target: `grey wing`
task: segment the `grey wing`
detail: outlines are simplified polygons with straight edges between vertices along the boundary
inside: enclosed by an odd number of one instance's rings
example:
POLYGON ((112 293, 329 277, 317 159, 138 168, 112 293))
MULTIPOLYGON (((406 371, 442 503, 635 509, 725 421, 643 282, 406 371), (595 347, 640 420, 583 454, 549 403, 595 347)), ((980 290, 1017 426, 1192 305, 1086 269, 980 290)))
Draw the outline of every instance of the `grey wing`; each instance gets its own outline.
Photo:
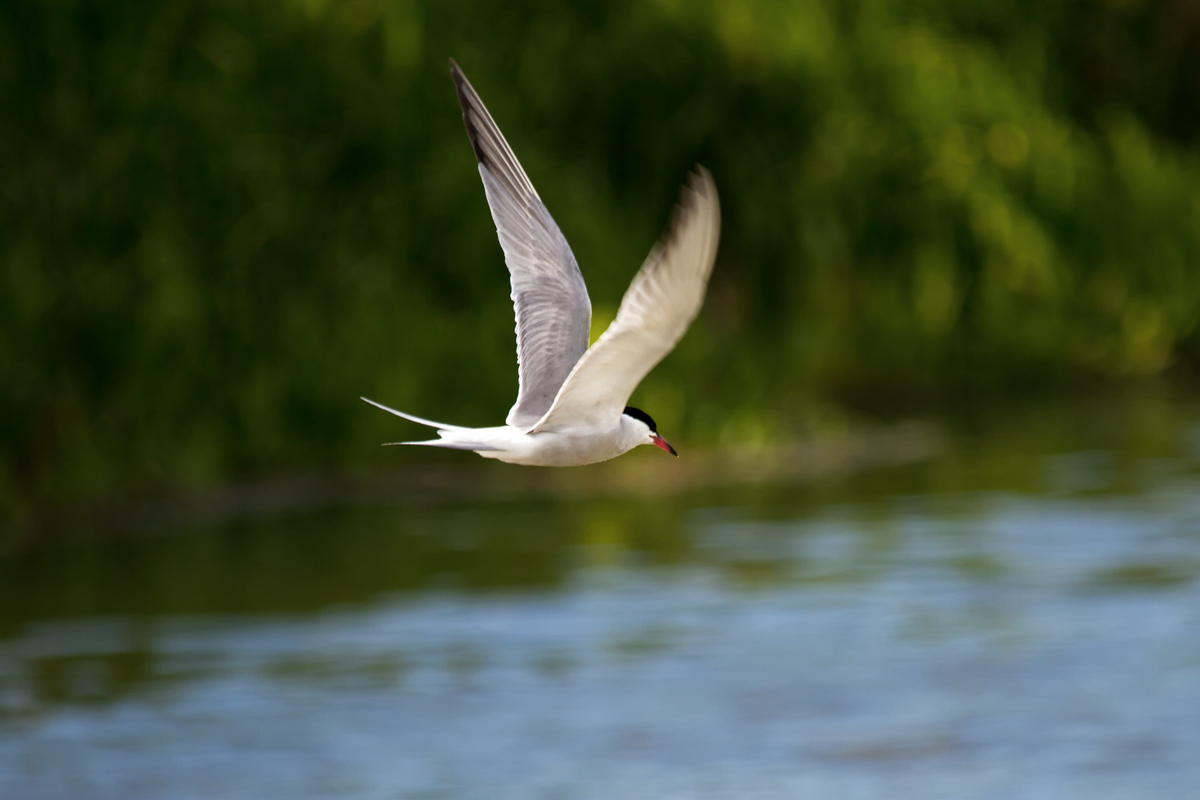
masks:
POLYGON ((686 183, 665 234, 651 252, 625 294, 614 322, 578 363, 564 383, 552 407, 531 431, 559 431, 575 427, 600 428, 618 419, 631 394, 647 373, 673 349, 700 309, 717 250, 721 217, 715 184, 707 170, 699 166, 686 183))
POLYGON ((529 428, 547 413, 567 376, 588 348, 591 318, 591 308, 586 286, 570 247, 530 182, 496 124, 457 64, 450 60, 465 124, 478 161, 478 166, 511 279, 512 294, 515 310, 519 376, 519 395, 505 422, 517 428, 529 428))

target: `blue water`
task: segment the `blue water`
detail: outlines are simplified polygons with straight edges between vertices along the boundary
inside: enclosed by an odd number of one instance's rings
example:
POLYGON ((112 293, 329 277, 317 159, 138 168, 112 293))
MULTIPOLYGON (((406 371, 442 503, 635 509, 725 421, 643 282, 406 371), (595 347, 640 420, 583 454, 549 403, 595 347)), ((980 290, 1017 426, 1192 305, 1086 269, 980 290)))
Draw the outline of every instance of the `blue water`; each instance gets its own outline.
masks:
MULTIPOLYGON (((964 491, 900 479, 821 492, 783 487, 727 497, 686 496, 633 505, 545 500, 504 508, 351 511, 312 522, 134 540, 116 555, 72 561, 67 550, 12 555, 62 593, 120 581, 120 566, 149 547, 168 565, 172 547, 229 567, 200 588, 140 590, 149 600, 93 600, 94 612, 60 617, 32 605, 0 644, 0 798, 442 798, 458 800, 672 798, 1087 798, 1200 798, 1200 470, 1189 449, 1196 427, 1169 436, 1179 448, 1145 455, 1106 447, 1033 454, 1017 469, 1035 489, 986 488, 1012 480, 985 477, 964 491), (371 596, 354 600, 337 584, 304 595, 299 584, 334 563, 356 535, 433 537, 439 544, 396 550, 420 565, 375 577, 371 596), (473 558, 510 565, 493 579, 473 558), (307 524, 293 541, 279 531, 307 524)), ((191 574, 177 566, 161 567, 174 582, 191 574)), ((362 543, 343 554, 362 560, 362 543)))

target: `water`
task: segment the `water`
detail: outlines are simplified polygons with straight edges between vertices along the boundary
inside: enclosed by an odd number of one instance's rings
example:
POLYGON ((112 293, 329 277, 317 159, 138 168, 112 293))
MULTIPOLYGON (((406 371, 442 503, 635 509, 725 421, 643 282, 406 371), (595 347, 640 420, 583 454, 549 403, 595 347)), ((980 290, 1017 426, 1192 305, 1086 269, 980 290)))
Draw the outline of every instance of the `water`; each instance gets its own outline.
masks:
POLYGON ((989 415, 951 426, 950 447, 931 462, 827 482, 758 484, 655 497, 386 506, 131 538, 59 541, 21 548, 0 563, 0 798, 547 798, 1146 798, 1199 796, 1200 753, 1200 416, 1190 404, 1152 399, 989 415))

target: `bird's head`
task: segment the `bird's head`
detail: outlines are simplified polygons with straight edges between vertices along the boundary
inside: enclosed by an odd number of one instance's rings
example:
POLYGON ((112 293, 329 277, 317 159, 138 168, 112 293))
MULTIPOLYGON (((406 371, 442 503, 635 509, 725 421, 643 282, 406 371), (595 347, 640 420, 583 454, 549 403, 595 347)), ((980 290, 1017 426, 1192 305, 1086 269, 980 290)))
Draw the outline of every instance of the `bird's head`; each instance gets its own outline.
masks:
POLYGON ((643 444, 652 444, 676 457, 679 455, 669 442, 659 435, 654 420, 645 412, 633 407, 625 407, 623 414, 646 428, 646 438, 643 444))

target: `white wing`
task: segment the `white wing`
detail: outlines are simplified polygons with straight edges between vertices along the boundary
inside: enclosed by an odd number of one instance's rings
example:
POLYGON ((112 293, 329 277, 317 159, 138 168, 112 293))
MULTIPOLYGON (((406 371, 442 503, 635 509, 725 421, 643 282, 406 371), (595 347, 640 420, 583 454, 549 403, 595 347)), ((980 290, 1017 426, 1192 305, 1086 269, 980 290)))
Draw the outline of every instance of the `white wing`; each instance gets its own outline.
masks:
POLYGON ((529 432, 564 430, 581 426, 602 428, 620 417, 629 397, 648 372, 672 350, 700 309, 717 250, 721 217, 715 184, 707 170, 698 166, 683 189, 667 230, 633 280, 622 301, 616 319, 570 373, 549 411, 529 432))
POLYGON ((496 124, 456 63, 451 59, 452 75, 456 84, 464 122, 472 144, 510 276, 515 311, 519 375, 519 395, 506 420, 509 425, 525 429, 537 422, 548 411, 566 377, 588 348, 591 312, 586 286, 570 247, 515 157, 496 124))

